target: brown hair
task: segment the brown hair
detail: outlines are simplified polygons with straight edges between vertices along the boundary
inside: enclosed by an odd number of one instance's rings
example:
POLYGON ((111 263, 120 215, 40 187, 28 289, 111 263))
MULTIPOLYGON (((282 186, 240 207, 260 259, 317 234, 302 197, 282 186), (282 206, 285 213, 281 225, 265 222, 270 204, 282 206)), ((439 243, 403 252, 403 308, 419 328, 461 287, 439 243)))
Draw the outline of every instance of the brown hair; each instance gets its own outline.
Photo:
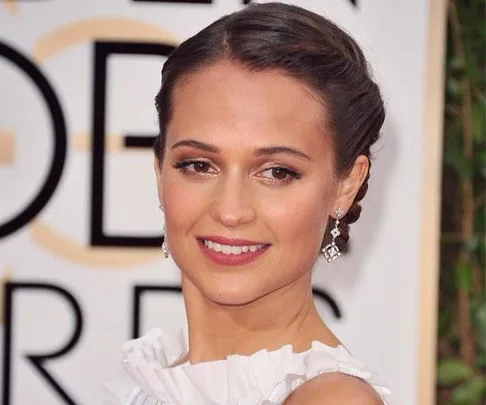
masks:
MULTIPOLYGON (((362 154, 370 159, 370 148, 378 139, 385 115, 383 101, 378 87, 371 77, 363 53, 355 41, 344 31, 326 18, 296 6, 279 3, 253 4, 242 10, 221 18, 184 42, 170 54, 162 69, 162 86, 156 97, 156 104, 160 131, 153 148, 158 157, 163 159, 166 131, 172 109, 171 96, 175 85, 185 77, 203 67, 222 60, 233 60, 253 71, 276 69, 306 84, 320 98, 329 116, 327 123, 331 131, 335 157, 334 166, 338 176, 347 175, 352 168, 357 157, 362 154)), ((341 235, 335 240, 341 250, 346 250, 349 237, 349 225, 359 218, 361 210, 360 202, 368 190, 369 171, 352 205, 340 223, 341 235)), ((329 228, 325 234, 323 245, 330 241, 329 228)), ((333 221, 329 221, 328 228, 333 225, 333 221)))

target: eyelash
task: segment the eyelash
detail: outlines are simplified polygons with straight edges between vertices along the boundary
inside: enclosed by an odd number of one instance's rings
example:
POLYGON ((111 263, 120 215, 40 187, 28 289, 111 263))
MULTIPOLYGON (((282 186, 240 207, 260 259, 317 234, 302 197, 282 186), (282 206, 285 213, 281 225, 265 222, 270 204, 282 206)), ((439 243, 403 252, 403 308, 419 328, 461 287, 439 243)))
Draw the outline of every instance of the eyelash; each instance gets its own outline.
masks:
POLYGON ((280 179, 275 179, 265 178, 270 181, 278 183, 285 183, 283 184, 289 183, 295 180, 298 180, 302 178, 301 174, 295 171, 285 167, 277 166, 273 166, 275 167, 269 167, 261 172, 265 172, 269 170, 280 170, 284 172, 285 173, 287 177, 284 179, 278 180, 280 179))
POLYGON ((211 166, 212 165, 208 162, 204 160, 185 160, 177 162, 176 162, 173 167, 178 170, 186 174, 193 175, 204 175, 208 173, 200 173, 193 169, 194 170, 189 170, 188 167, 192 165, 199 164, 205 164, 209 166, 211 166))
MULTIPOLYGON (((211 166, 210 162, 203 160, 181 160, 183 161, 176 162, 173 167, 187 175, 196 176, 204 176, 213 173, 204 173, 198 172, 192 168, 192 170, 188 169, 191 165, 200 164, 205 164, 211 166)), ((302 178, 302 174, 294 170, 281 166, 274 166, 265 169, 261 171, 261 173, 265 172, 269 170, 281 170, 287 175, 287 179, 273 179, 266 177, 263 178, 274 183, 287 184, 295 180, 299 180, 302 178)))

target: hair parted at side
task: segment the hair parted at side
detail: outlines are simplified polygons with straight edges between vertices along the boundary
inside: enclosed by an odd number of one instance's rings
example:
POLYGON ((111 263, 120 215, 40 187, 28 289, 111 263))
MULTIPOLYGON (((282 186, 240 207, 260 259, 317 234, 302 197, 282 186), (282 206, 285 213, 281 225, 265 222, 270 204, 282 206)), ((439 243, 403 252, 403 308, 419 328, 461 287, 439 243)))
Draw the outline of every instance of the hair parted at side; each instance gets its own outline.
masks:
MULTIPOLYGON (((328 19, 300 7, 279 3, 252 4, 242 10, 221 18, 184 42, 170 54, 162 69, 162 86, 155 99, 160 131, 154 145, 154 150, 159 159, 163 159, 166 132, 172 109, 172 95, 175 85, 190 74, 208 65, 225 60, 234 61, 241 64, 251 71, 275 69, 306 84, 320 99, 326 111, 326 124, 331 131, 331 139, 334 150, 334 167, 337 176, 346 175, 351 169, 357 157, 363 155, 370 157, 370 148, 378 139, 385 116, 384 104, 378 87, 371 77, 363 52, 352 37, 328 19)), ((341 250, 346 250, 349 237, 349 225, 359 218, 361 210, 360 202, 368 191, 369 172, 352 205, 339 225, 341 234, 335 242, 341 250)), ((322 245, 329 244, 331 220, 322 245)))

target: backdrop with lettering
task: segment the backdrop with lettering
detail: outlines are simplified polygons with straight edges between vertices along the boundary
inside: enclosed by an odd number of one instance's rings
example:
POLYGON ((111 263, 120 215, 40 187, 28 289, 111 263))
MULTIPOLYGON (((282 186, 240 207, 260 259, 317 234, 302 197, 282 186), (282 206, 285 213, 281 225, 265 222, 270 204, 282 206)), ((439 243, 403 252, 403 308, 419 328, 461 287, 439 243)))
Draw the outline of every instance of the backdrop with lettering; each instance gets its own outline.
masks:
MULTIPOLYGON (((3 283, 2 392, 4 405, 49 404, 91 405, 101 403, 101 385, 118 373, 121 343, 157 325, 172 330, 185 325, 178 270, 171 259, 164 259, 160 249, 162 222, 158 206, 150 148, 157 128, 153 98, 159 87, 161 68, 167 55, 176 45, 222 15, 248 5, 242 0, 103 0, 0 1, 0 275, 3 283)), ((331 264, 320 263, 315 271, 314 290, 320 313, 347 347, 392 386, 391 404, 406 405, 416 403, 420 331, 419 278, 421 210, 423 183, 425 95, 429 25, 427 0, 303 0, 296 3, 333 19, 359 39, 385 95, 388 115, 378 147, 361 219, 351 229, 352 253, 331 264)))

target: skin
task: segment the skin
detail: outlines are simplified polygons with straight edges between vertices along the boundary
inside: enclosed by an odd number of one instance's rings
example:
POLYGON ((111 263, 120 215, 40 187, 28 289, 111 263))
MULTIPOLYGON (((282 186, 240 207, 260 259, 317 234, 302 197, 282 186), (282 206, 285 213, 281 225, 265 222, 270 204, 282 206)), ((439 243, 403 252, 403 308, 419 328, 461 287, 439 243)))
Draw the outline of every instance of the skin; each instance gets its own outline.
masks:
MULTIPOLYGON (((365 156, 358 157, 348 176, 337 176, 333 167, 334 154, 329 131, 326 126, 326 112, 319 100, 306 85, 277 71, 250 72, 244 67, 233 62, 221 61, 191 74, 175 87, 173 94, 173 112, 167 131, 164 158, 154 160, 159 197, 165 213, 168 244, 171 254, 181 271, 181 280, 188 319, 190 351, 185 359, 195 363, 226 358, 230 354, 249 355, 263 348, 275 350, 286 344, 292 344, 297 352, 308 350, 313 339, 334 347, 340 343, 320 318, 314 305, 311 289, 311 271, 317 258, 328 220, 338 207, 348 210, 367 173, 369 162, 365 156), (205 256, 198 245, 197 236, 214 235, 249 240, 270 245, 266 252, 254 262, 241 266, 218 266, 205 256), (274 147, 291 148, 294 152, 267 149, 274 147), (299 173, 298 179, 288 175, 286 169, 299 173)), ((306 393, 305 384, 296 391, 306 393)))
POLYGON ((325 373, 310 380, 293 392, 285 402, 284 405, 320 405, 324 404, 329 405, 383 405, 383 403, 377 394, 371 386, 362 380, 351 376, 338 373, 325 373))

